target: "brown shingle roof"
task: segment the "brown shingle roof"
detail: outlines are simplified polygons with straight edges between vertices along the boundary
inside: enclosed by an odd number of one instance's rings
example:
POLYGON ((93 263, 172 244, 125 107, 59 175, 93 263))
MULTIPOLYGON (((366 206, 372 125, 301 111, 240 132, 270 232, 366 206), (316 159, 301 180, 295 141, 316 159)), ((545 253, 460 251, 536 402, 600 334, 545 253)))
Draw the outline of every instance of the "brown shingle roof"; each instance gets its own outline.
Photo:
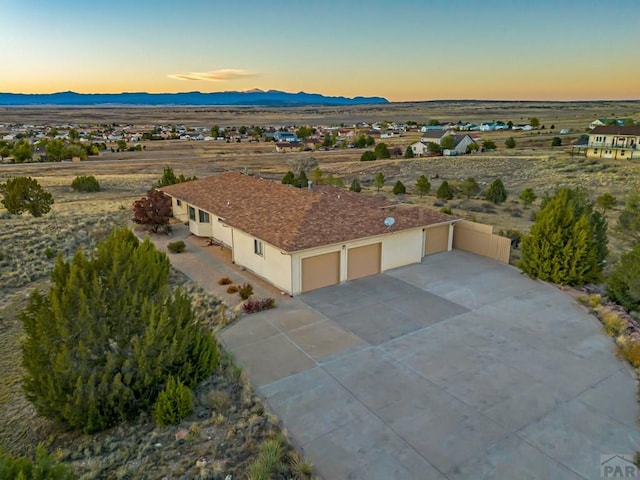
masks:
POLYGON ((607 126, 598 126, 591 130, 590 134, 604 134, 623 135, 627 135, 640 136, 640 125, 626 126, 609 125, 607 126))
POLYGON ((272 181, 249 176, 234 172, 223 174, 160 188, 166 193, 223 219, 225 223, 288 252, 292 252, 376 235, 446 222, 453 222, 455 218, 430 209, 416 208, 394 208, 394 204, 386 200, 329 186, 315 186, 310 190, 296 188, 272 181), (395 223, 389 230, 384 224, 384 219, 389 216, 394 217, 395 223))

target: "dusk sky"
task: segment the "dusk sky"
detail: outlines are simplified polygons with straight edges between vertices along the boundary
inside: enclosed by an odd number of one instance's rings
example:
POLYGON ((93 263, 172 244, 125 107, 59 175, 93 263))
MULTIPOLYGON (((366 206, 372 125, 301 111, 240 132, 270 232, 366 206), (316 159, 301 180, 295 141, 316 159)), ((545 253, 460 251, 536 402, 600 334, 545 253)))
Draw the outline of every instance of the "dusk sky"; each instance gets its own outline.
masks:
POLYGON ((83 93, 214 91, 245 90, 255 88, 349 96, 383 96, 392 101, 448 99, 586 100, 595 99, 640 99, 640 2, 636 0, 483 0, 442 0, 259 1, 186 0, 181 2, 158 0, 104 0, 86 1, 0 0, 0 40, 2 47, 2 66, 0 70, 0 92, 25 93, 47 93, 70 90, 83 93))

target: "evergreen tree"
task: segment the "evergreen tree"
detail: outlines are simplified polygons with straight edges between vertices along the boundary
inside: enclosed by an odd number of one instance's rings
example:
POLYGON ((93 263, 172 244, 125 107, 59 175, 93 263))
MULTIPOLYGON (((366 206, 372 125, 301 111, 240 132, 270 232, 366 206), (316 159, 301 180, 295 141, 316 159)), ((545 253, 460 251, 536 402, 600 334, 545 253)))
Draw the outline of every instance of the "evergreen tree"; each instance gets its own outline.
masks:
POLYGON ((290 169, 283 177, 281 183, 284 184, 289 185, 293 185, 295 181, 295 175, 290 169))
POLYGON ((523 203, 525 208, 528 208, 536 199, 537 198, 532 188, 528 187, 521 192, 519 198, 523 203))
POLYGON ((167 283, 170 265, 166 255, 158 251, 148 239, 141 243, 127 228, 113 231, 89 258, 79 250, 71 261, 65 262, 60 255, 51 275, 52 288, 46 296, 35 290, 21 316, 26 337, 22 345, 25 374, 23 385, 27 398, 33 403, 39 413, 86 432, 98 431, 135 416, 152 405, 169 375, 192 387, 213 372, 217 363, 217 350, 213 337, 195 322, 190 299, 180 291, 172 293, 167 283))
POLYGON ((613 268, 607 280, 606 293, 611 300, 625 307, 630 311, 636 311, 640 310, 640 242, 634 246, 633 250, 624 254, 613 268))
POLYGON ((318 167, 317 167, 311 172, 310 176, 310 180, 311 179, 314 185, 319 185, 323 183, 323 174, 322 170, 318 167))
POLYGON ((382 187, 383 188, 385 180, 385 177, 383 172, 377 172, 375 177, 374 180, 374 184, 377 190, 378 193, 382 187))
POLYGON ((358 178, 357 177, 353 179, 349 189, 350 191, 358 193, 361 192, 361 186, 358 178))
POLYGON ((584 190, 562 188, 557 191, 554 196, 543 199, 541 210, 537 213, 530 234, 522 241, 522 257, 520 268, 531 277, 564 285, 581 285, 587 283, 600 281, 602 277, 602 270, 607 253, 606 222, 600 213, 595 211, 584 190))
POLYGON ((507 196, 507 192, 501 179, 495 179, 488 188, 485 194, 485 198, 493 203, 497 204, 502 203, 506 200, 507 196))
POLYGON ((3 197, 1 202, 10 214, 21 214, 28 211, 33 217, 40 217, 50 211, 54 200, 51 194, 42 188, 36 180, 30 177, 18 177, 8 180, 0 186, 0 193, 3 197))
POLYGON ((477 195, 480 190, 480 187, 476 181, 473 177, 468 177, 465 181, 460 184, 460 190, 468 199, 473 196, 477 195))
POLYGON ((439 187, 436 192, 436 197, 440 199, 449 200, 453 199, 454 195, 454 191, 453 190, 447 181, 445 179, 439 187))
POLYGON ((387 159, 391 157, 391 154, 386 143, 382 142, 376 145, 374 149, 375 158, 378 159, 387 159))
POLYGON ((417 192, 420 196, 421 197, 428 194, 431 188, 431 185, 429 181, 425 175, 420 175, 416 182, 415 187, 415 188, 417 192))
POLYGON ((168 167, 164 167, 163 174, 159 181, 155 184, 153 188, 161 188, 161 187, 175 184, 197 179, 195 176, 191 177, 185 177, 183 173, 178 176, 176 176, 172 168, 167 166, 168 167))
POLYGON ((640 242, 640 194, 636 192, 627 199, 625 206, 618 219, 618 230, 622 233, 625 238, 630 240, 634 244, 640 242))
POLYGON ((509 137, 505 142, 505 146, 509 149, 511 149, 515 148, 516 144, 516 142, 514 138, 513 137, 509 137))
POLYGON ((360 159, 362 161, 373 161, 377 159, 377 158, 376 154, 372 151, 368 151, 370 150, 363 152, 360 159))
POLYGON ((298 187, 299 188, 307 188, 308 186, 308 178, 304 170, 301 170, 298 176, 295 181, 294 185, 298 187))
POLYGON ((406 192, 406 188, 403 183, 399 180, 398 179, 392 190, 394 195, 405 194, 406 192))
POLYGON ((404 154, 404 158, 406 159, 410 159, 415 157, 412 147, 411 149, 411 146, 408 146, 405 151, 404 154))

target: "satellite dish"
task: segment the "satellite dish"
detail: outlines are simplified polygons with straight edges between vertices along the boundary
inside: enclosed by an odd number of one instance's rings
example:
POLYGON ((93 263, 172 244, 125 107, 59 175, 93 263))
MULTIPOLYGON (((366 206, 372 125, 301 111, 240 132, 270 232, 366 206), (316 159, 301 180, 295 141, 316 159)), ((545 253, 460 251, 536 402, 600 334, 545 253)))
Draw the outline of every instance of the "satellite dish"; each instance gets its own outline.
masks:
POLYGON ((384 225, 388 228, 389 228, 394 225, 395 221, 396 220, 392 217, 386 217, 384 220, 384 225))

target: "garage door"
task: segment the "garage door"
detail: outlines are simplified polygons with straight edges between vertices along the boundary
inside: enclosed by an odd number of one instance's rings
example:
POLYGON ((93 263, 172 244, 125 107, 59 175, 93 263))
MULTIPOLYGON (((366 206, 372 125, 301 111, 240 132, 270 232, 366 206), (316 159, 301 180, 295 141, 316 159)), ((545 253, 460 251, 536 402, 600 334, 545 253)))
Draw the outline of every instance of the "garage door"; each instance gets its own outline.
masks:
POLYGON ((381 242, 376 244, 368 245, 360 247, 356 247, 348 249, 347 258, 348 258, 347 279, 352 280, 380 273, 381 267, 381 242))
POLYGON ((449 226, 448 224, 434 227, 426 228, 425 233, 425 248, 424 255, 428 255, 448 250, 449 226))
POLYGON ((332 252, 330 253, 310 257, 302 258, 302 291, 304 292, 332 285, 338 284, 340 280, 340 252, 332 252))

